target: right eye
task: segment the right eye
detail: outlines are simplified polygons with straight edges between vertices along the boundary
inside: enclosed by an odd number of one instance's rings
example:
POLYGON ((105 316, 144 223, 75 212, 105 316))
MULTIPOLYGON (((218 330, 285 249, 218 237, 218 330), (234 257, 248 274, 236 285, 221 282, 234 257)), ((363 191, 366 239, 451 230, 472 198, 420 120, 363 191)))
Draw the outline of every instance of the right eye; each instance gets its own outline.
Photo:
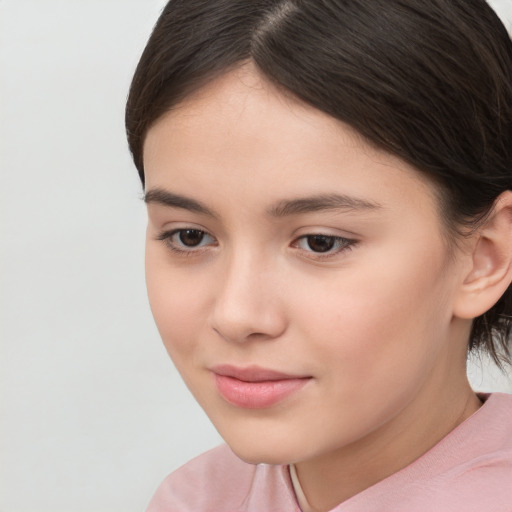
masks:
POLYGON ((178 229, 162 233, 158 236, 158 240, 164 241, 167 246, 172 250, 179 253, 190 252, 202 247, 215 244, 215 239, 210 235, 204 231, 196 229, 183 228, 185 229, 178 229))

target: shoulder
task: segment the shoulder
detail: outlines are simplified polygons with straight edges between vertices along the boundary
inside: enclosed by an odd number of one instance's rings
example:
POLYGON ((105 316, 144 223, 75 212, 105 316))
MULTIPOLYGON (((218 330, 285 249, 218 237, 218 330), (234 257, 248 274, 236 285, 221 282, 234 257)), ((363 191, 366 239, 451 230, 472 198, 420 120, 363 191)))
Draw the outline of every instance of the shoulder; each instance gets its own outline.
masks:
POLYGON ((445 485, 449 485, 452 495, 456 497, 464 496, 468 505, 467 510, 482 510, 502 512, 508 511, 512 512, 512 395, 501 393, 492 393, 482 407, 480 417, 476 417, 474 422, 467 423, 473 429, 469 432, 473 450, 472 457, 463 461, 446 474, 445 485))
POLYGON ((469 512, 485 510, 489 512, 512 512, 512 395, 500 393, 482 396, 486 400, 480 410, 462 424, 438 446, 439 451, 436 455, 439 470, 431 473, 431 478, 426 478, 424 482, 431 505, 436 504, 447 506, 449 510, 469 512))
POLYGON ((167 477, 158 488, 149 505, 146 512, 211 512, 215 511, 246 512, 261 510, 264 506, 270 512, 277 502, 283 512, 292 512, 296 510, 293 506, 285 469, 281 466, 255 465, 247 463, 238 458, 227 445, 221 445, 193 459, 167 477))
POLYGON ((256 466, 245 463, 236 457, 226 445, 221 445, 193 459, 169 475, 158 488, 149 505, 147 512, 196 511, 210 510, 214 509, 213 501, 217 500, 221 493, 224 501, 238 502, 237 494, 241 495, 248 488, 256 470, 256 466), (229 491, 225 487, 229 482, 229 491))
POLYGON ((485 399, 485 403, 476 414, 473 422, 471 417, 467 422, 473 431, 476 443, 488 449, 481 451, 500 451, 510 455, 512 451, 512 395, 504 393, 493 393, 486 395, 479 395, 485 399))

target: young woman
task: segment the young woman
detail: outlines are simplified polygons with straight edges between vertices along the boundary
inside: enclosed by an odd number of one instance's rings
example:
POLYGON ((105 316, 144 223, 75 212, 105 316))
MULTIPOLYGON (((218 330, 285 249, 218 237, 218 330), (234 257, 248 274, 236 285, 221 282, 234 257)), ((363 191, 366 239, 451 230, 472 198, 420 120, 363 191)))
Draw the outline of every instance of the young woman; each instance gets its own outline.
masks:
POLYGON ((128 99, 126 119, 129 144, 144 187, 149 219, 147 235, 147 284, 152 311, 167 350, 189 388, 227 443, 192 461, 164 480, 147 511, 353 512, 512 511, 512 396, 475 394, 467 382, 465 367, 468 350, 487 350, 498 362, 508 359, 512 311, 512 44, 503 25, 483 0, 174 0, 164 9, 138 65, 128 99))

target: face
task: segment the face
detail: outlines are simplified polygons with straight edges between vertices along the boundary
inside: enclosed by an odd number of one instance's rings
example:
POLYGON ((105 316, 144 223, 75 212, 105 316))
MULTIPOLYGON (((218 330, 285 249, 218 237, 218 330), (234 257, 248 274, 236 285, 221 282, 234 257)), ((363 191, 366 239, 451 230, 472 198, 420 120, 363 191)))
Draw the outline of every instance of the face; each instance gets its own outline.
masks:
POLYGON ((451 371, 453 344, 452 305, 460 276, 447 248, 433 188, 419 173, 392 155, 374 149, 342 123, 275 90, 248 65, 221 77, 161 118, 148 132, 144 154, 148 216, 146 271, 151 308, 165 346, 188 387, 227 442, 240 457, 252 462, 283 463, 311 458, 349 445, 379 431, 427 396, 441 392, 451 371))

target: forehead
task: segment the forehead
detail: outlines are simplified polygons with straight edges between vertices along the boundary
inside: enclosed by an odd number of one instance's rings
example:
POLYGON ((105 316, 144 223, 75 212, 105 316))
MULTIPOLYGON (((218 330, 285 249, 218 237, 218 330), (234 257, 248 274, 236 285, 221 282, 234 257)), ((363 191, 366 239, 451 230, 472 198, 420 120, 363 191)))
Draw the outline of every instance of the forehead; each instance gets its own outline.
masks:
POLYGON ((147 189, 170 187, 174 191, 188 195, 212 196, 227 200, 235 195, 245 196, 247 205, 256 197, 260 201, 277 201, 287 197, 332 192, 353 195, 372 202, 416 207, 420 195, 425 203, 432 203, 436 191, 424 175, 397 157, 372 146, 346 124, 280 90, 270 83, 252 66, 248 64, 223 75, 205 86, 160 118, 148 132, 144 149, 144 163, 147 189))

